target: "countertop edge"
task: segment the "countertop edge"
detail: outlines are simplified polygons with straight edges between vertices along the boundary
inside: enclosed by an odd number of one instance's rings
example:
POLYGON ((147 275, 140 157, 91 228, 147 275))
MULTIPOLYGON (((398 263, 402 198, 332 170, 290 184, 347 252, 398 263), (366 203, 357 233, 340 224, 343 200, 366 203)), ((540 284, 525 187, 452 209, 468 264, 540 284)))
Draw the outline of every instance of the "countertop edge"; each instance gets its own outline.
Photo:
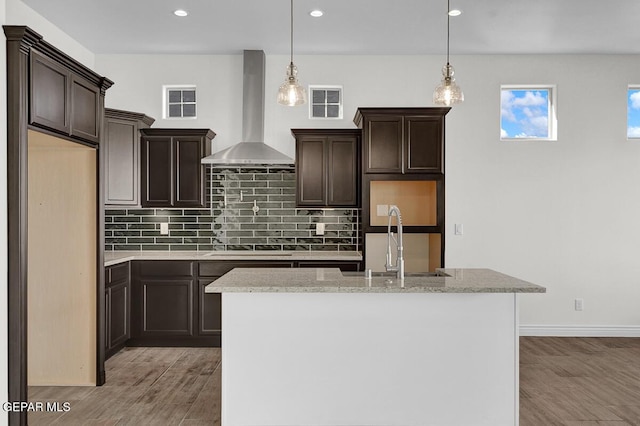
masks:
POLYGON ((249 261, 258 260, 263 261, 267 260, 280 261, 350 261, 359 262, 363 260, 361 252, 312 251, 288 252, 284 252, 280 255, 273 253, 275 252, 245 254, 248 252, 236 253, 230 253, 218 252, 214 255, 209 254, 212 252, 177 252, 163 251, 129 252, 105 252, 105 257, 104 266, 107 267, 130 261, 143 260, 164 260, 168 261, 177 260, 212 261, 249 261))
POLYGON ((236 268, 205 287, 205 293, 394 293, 398 294, 421 293, 510 294, 546 293, 546 288, 490 269, 439 269, 448 274, 441 276, 409 277, 402 282, 379 277, 367 279, 362 276, 345 276, 336 268, 311 268, 294 270, 274 268, 259 269, 251 268, 236 268))

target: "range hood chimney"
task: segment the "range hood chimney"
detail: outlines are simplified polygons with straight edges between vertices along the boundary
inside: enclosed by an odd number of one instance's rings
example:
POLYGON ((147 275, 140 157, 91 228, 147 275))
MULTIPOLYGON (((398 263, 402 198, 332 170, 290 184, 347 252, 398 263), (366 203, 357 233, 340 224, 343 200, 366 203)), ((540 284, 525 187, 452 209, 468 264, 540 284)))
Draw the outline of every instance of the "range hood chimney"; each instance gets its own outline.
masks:
POLYGON ((265 55, 263 50, 244 50, 243 61, 243 95, 242 118, 242 141, 237 144, 206 157, 200 161, 204 164, 294 164, 294 160, 264 143, 264 118, 265 96, 265 55))

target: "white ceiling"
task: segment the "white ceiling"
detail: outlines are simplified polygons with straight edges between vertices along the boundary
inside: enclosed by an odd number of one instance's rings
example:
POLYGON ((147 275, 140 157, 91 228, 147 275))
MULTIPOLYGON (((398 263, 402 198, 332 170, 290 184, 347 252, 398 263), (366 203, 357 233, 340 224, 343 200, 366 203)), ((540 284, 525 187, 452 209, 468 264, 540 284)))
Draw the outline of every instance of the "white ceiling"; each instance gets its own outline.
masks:
MULTIPOLYGON (((22 0, 94 53, 155 53, 236 54, 245 49, 262 49, 268 54, 287 54, 289 50, 289 0, 22 0), (172 12, 179 7, 191 13, 187 18, 176 18, 172 12)), ((456 54, 603 53, 640 54, 640 0, 451 0, 451 7, 461 9, 464 14, 451 19, 451 55, 456 54)), ((295 54, 421 54, 444 53, 446 44, 446 0, 295 0, 295 54), (307 13, 316 7, 326 12, 322 18, 312 18, 307 13)))

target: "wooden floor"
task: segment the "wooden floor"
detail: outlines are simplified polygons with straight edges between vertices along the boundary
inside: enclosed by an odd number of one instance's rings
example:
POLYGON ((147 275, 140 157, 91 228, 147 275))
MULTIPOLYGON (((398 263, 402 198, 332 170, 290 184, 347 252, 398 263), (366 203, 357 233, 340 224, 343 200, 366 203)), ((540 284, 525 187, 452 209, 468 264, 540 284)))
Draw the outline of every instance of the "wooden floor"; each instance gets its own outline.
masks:
POLYGON ((583 426, 608 425, 615 426, 640 425, 640 338, 541 338, 528 337, 520 339, 520 426, 583 426))
MULTIPOLYGON (((101 387, 30 387, 30 401, 69 401, 72 409, 66 413, 30 413, 29 425, 185 425, 220 425, 220 387, 221 377, 220 350, 215 348, 126 348, 106 362, 107 384, 101 387)), ((640 338, 573 338, 528 337, 520 339, 520 426, 613 426, 640 425, 640 338)))
POLYGON ((28 413, 28 425, 152 425, 156 426, 171 425, 193 426, 208 425, 220 425, 220 389, 221 377, 220 358, 220 348, 125 348, 107 361, 105 366, 107 381, 102 387, 29 387, 29 401, 47 401, 70 402, 71 410, 65 413, 28 413))

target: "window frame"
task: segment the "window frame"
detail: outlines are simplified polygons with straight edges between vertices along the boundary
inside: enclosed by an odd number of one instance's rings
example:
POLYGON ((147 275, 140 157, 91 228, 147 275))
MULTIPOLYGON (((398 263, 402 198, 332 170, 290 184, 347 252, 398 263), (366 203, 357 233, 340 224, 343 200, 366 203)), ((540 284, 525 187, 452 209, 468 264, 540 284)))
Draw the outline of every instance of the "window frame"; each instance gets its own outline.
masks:
POLYGON ((633 91, 640 93, 640 84, 628 84, 626 94, 627 118, 627 122, 625 132, 627 140, 636 141, 640 141, 640 134, 637 136, 629 136, 630 123, 629 118, 630 114, 630 110, 629 106, 630 102, 630 92, 633 91))
MULTIPOLYGON (((309 101, 309 119, 314 120, 343 120, 343 107, 344 91, 342 85, 308 85, 309 101), (317 117, 313 116, 313 90, 335 90, 339 91, 339 95, 340 97, 338 105, 339 109, 337 117, 317 117)), ((326 111, 326 105, 335 105, 334 103, 325 103, 321 105, 325 105, 325 113, 326 111)), ((314 105, 320 105, 319 103, 314 105)))
POLYGON ((500 86, 500 112, 499 117, 500 141, 509 142, 523 141, 524 142, 529 141, 553 142, 558 140, 557 130, 558 126, 557 101, 557 85, 553 84, 505 84, 500 86), (547 125, 548 133, 548 137, 502 137, 502 94, 504 90, 531 91, 538 91, 545 90, 549 92, 548 101, 548 121, 547 125))
POLYGON ((185 84, 183 85, 163 85, 163 95, 162 97, 163 101, 163 105, 162 109, 163 113, 163 119, 168 120, 193 120, 197 119, 198 112, 197 99, 198 98, 196 85, 190 84, 185 84), (186 117, 182 116, 178 117, 171 117, 169 114, 169 108, 170 104, 169 99, 169 90, 178 90, 182 91, 189 90, 193 90, 195 93, 195 102, 180 102, 180 105, 191 104, 195 105, 195 116, 186 117))

